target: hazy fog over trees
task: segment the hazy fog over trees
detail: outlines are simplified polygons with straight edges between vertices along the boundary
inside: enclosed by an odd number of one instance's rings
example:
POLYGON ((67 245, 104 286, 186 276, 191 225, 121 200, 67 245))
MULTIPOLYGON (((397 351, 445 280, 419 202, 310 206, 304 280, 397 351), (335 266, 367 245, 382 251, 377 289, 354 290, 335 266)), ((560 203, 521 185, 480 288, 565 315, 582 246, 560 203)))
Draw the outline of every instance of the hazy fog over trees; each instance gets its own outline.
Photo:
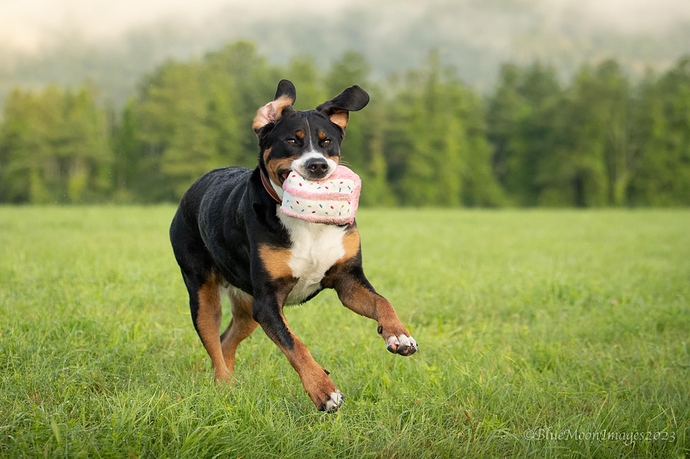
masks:
POLYGON ((312 108, 352 84, 359 84, 373 96, 370 106, 352 116, 342 157, 364 180, 362 203, 372 205, 493 206, 669 206, 690 204, 690 58, 690 24, 682 14, 653 16, 643 23, 624 8, 614 11, 618 22, 604 15, 606 9, 574 10, 568 0, 554 2, 511 0, 480 2, 468 0, 435 0, 402 6, 387 0, 369 8, 363 1, 322 9, 274 11, 261 18, 247 9, 230 8, 190 24, 163 22, 131 30, 115 37, 90 40, 77 29, 28 52, 0 46, 0 203, 160 202, 177 200, 192 181, 211 168, 227 165, 255 166, 258 149, 250 125, 256 109, 270 99, 280 78, 289 78, 297 84, 297 109, 312 108))
POLYGON ((403 72, 421 65, 431 49, 436 49, 444 63, 454 66, 463 82, 483 93, 491 91, 503 63, 529 64, 537 60, 554 67, 559 78, 568 79, 584 64, 614 57, 626 73, 640 78, 648 67, 658 70, 669 69, 680 56, 690 53, 690 3, 671 0, 596 0, 429 0, 422 2, 407 0, 300 2, 298 9, 294 3, 259 0, 250 4, 217 0, 198 1, 184 14, 173 15, 180 2, 123 2, 119 9, 111 3, 93 0, 83 20, 106 21, 97 15, 99 10, 117 17, 126 7, 130 17, 149 17, 146 7, 160 6, 162 18, 97 35, 98 25, 78 25, 78 11, 65 13, 64 24, 59 23, 60 13, 50 1, 38 11, 48 24, 40 29, 40 40, 28 51, 10 47, 7 40, 0 40, 0 100, 13 86, 35 87, 51 83, 79 85, 87 80, 99 87, 99 96, 120 105, 132 94, 141 77, 169 58, 182 59, 197 58, 232 41, 246 39, 256 44, 260 53, 274 64, 285 64, 296 56, 310 56, 319 68, 325 69, 348 50, 358 51, 370 63, 373 78, 382 78, 393 72, 403 72))

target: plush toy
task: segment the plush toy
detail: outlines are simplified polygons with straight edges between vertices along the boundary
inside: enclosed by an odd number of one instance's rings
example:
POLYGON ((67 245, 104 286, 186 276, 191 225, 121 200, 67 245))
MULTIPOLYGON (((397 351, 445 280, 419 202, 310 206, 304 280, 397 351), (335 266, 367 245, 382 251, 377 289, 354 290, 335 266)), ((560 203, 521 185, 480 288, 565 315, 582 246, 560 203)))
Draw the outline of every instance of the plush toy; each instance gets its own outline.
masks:
POLYGON ((285 215, 305 220, 310 222, 341 225, 352 224, 357 210, 361 187, 361 181, 358 175, 346 167, 339 165, 333 173, 325 180, 315 181, 309 181, 293 170, 283 184, 283 198, 280 209, 285 215))

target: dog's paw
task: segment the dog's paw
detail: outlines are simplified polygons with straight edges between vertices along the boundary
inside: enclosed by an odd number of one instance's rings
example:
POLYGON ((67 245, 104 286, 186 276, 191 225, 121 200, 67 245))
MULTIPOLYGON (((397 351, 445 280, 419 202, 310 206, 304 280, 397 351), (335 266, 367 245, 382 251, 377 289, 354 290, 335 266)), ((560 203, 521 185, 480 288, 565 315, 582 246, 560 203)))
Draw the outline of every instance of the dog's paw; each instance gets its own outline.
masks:
POLYGON ((331 393, 325 403, 323 403, 319 406, 319 410, 322 411, 333 412, 337 411, 342 404, 343 398, 343 394, 338 390, 331 393))
POLYGON ((327 370, 319 368, 314 371, 301 374, 303 385, 307 393, 319 411, 335 412, 342 405, 343 399, 343 395, 330 378, 327 370))
POLYGON ((338 410, 342 404, 343 400, 343 394, 336 388, 335 391, 330 393, 324 392, 317 394, 311 397, 319 411, 324 411, 332 413, 338 410))
POLYGON ((234 382, 233 374, 226 368, 221 369, 217 369, 215 372, 215 384, 218 386, 228 385, 234 382))
POLYGON ((402 334, 398 336, 393 335, 389 337, 386 341, 387 346, 387 350, 393 353, 405 356, 408 356, 413 354, 417 351, 418 347, 417 343, 413 337, 402 334))

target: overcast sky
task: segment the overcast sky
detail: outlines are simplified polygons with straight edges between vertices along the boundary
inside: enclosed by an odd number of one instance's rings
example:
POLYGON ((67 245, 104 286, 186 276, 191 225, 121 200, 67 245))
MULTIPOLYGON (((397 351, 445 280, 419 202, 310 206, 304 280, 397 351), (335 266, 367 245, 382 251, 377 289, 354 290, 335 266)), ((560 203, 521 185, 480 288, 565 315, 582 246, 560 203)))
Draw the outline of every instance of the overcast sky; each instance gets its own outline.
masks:
MULTIPOLYGON (((237 8, 259 18, 266 15, 274 16, 287 9, 295 10, 304 9, 330 12, 354 3, 367 4, 375 8, 377 2, 370 0, 255 0, 248 1, 226 0, 0 0, 0 39, 3 48, 32 50, 47 42, 58 34, 68 31, 83 33, 87 39, 106 39, 114 37, 130 29, 168 20, 196 25, 224 9, 237 8)), ((558 13, 567 8, 583 9, 592 17, 612 26, 627 28, 654 29, 680 17, 690 19, 690 0, 532 0, 558 13)), ((416 2, 420 0, 400 0, 399 6, 409 1, 416 2)))

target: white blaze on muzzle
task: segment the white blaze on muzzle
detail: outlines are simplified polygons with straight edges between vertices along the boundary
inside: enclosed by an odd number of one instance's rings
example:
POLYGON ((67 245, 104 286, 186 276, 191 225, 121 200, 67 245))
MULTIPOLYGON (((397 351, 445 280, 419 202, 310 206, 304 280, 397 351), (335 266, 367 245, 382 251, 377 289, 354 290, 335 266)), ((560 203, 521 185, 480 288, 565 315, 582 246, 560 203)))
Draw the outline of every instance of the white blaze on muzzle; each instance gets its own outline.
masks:
POLYGON ((317 180, 326 180, 335 171, 338 166, 338 163, 331 159, 326 157, 321 153, 315 151, 311 151, 301 155, 298 159, 294 160, 291 165, 291 169, 296 172, 301 176, 307 178, 313 178, 317 180), (328 167, 326 172, 322 177, 315 178, 313 173, 308 168, 308 164, 310 160, 325 160, 328 167))

